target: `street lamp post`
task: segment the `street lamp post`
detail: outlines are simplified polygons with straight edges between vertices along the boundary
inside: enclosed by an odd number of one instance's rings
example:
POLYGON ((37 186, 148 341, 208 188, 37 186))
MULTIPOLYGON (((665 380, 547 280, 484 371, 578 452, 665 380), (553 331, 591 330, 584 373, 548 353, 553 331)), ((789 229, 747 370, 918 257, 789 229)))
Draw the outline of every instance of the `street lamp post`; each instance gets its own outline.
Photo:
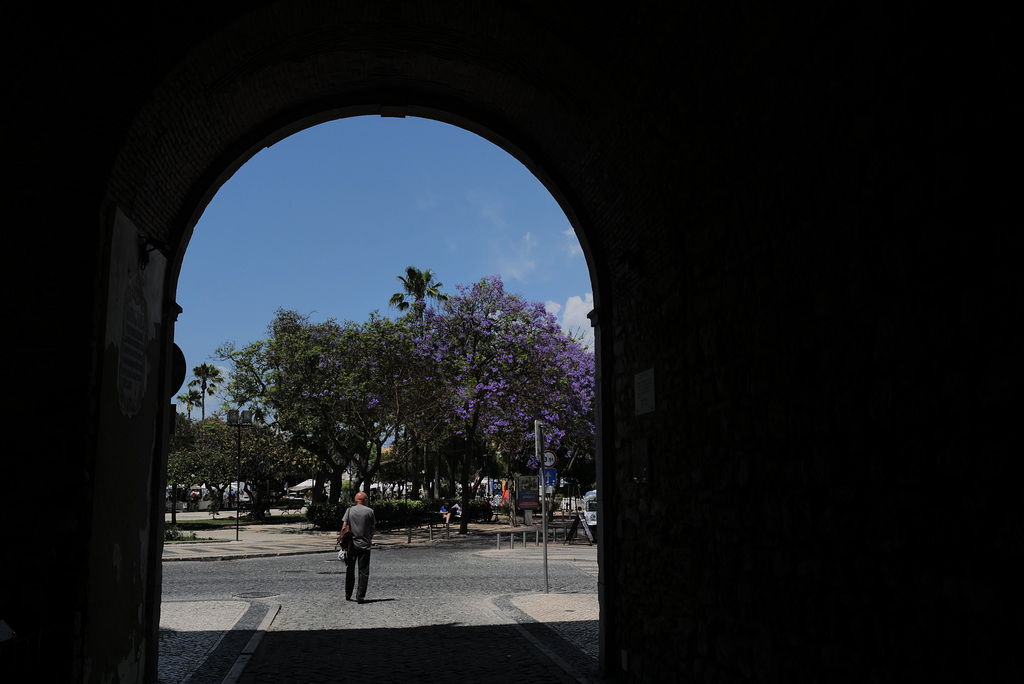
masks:
POLYGON ((407 543, 411 543, 411 523, 409 515, 408 504, 409 474, 409 465, 408 442, 407 440, 404 462, 404 479, 403 488, 405 504, 404 505, 404 512, 407 531, 407 543))
POLYGON ((229 425, 235 425, 237 428, 237 475, 236 486, 238 490, 235 497, 236 507, 236 541, 239 541, 240 519, 241 487, 241 429, 243 425, 248 426, 252 426, 252 412, 247 410, 239 412, 237 409, 230 409, 227 415, 227 421, 229 425))
POLYGON ((546 492, 544 472, 544 464, 540 459, 544 449, 543 429, 544 423, 539 420, 535 420, 535 453, 539 463, 539 489, 541 504, 543 547, 544 593, 549 593, 547 538, 548 530, 547 525, 546 492))

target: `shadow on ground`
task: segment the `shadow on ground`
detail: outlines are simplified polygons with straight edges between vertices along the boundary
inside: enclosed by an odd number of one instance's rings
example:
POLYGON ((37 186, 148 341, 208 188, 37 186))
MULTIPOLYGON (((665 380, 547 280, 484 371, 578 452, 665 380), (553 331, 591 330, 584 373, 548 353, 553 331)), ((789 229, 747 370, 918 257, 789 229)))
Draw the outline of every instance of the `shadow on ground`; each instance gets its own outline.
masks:
MULTIPOLYGON (((267 632, 238 684, 260 684, 288 682, 359 682, 365 684, 380 682, 466 682, 485 681, 489 684, 556 683, 574 683, 596 681, 596 663, 540 623, 524 626, 546 641, 543 651, 516 625, 479 626, 460 626, 456 623, 410 628, 363 628, 355 622, 351 629, 337 630, 267 632), (553 660, 544 650, 556 654, 553 660)), ((372 611, 372 604, 360 608, 372 611)))

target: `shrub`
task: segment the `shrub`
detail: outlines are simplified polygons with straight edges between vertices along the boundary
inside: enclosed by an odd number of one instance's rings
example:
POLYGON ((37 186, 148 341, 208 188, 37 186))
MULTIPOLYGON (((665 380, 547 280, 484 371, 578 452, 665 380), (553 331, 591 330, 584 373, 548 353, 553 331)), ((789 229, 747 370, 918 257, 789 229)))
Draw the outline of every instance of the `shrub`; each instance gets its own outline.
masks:
POLYGON ((312 503, 306 508, 306 518, 308 522, 318 529, 325 530, 340 530, 342 525, 342 520, 349 504, 312 503))
MULTIPOLYGON (((426 510, 433 510, 425 507, 426 502, 415 500, 409 501, 399 500, 373 501, 370 505, 374 510, 376 521, 378 528, 385 528, 405 525, 407 520, 406 513, 407 505, 409 518, 417 525, 426 510)), ((307 509, 306 516, 307 521, 317 528, 324 530, 340 530, 345 512, 353 504, 345 503, 334 504, 324 503, 310 505, 307 509)))
MULTIPOLYGON (((440 511, 442 500, 431 499, 419 500, 394 499, 373 501, 369 504, 373 508, 378 529, 383 529, 404 526, 408 521, 415 525, 422 524, 431 514, 440 511)), ((307 521, 319 530, 340 530, 345 512, 353 504, 347 503, 332 504, 326 503, 319 503, 308 506, 306 514, 307 521)), ((484 516, 483 501, 471 498, 465 513, 470 521, 482 520, 484 516)), ((453 501, 445 499, 445 503, 451 504, 453 501)))
POLYGON ((196 534, 193 532, 187 532, 177 525, 167 525, 164 534, 164 542, 187 541, 192 541, 196 540, 196 534))

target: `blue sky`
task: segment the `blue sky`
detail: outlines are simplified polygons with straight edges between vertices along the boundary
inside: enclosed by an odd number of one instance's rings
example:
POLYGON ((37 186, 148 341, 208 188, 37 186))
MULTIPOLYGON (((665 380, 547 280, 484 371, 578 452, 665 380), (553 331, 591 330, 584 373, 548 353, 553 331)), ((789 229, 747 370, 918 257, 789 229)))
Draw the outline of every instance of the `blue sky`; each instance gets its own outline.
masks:
POLYGON ((188 370, 203 362, 218 363, 212 357, 216 348, 227 341, 241 345, 267 337, 267 328, 277 308, 293 309, 319 322, 327 319, 364 321, 373 310, 393 316, 387 300, 402 288, 397 278, 409 265, 432 270, 450 293, 485 276, 501 275, 507 291, 519 293, 527 300, 543 302, 564 327, 592 334, 586 315, 592 308, 592 290, 584 254, 564 213, 544 187, 520 162, 498 147, 469 131, 428 119, 357 117, 327 123, 302 131, 258 153, 219 189, 198 223, 184 259, 176 297, 183 310, 175 327, 175 341, 185 354, 188 370))

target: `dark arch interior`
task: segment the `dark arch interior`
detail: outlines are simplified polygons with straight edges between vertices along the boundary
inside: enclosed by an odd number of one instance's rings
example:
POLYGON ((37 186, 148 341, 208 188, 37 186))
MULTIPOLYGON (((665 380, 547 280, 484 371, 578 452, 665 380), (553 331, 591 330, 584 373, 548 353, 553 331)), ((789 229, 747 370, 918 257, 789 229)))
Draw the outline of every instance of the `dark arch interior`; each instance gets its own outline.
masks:
POLYGON ((1010 612, 1021 603, 1020 487, 1006 473, 1015 459, 1021 398, 1019 250, 1006 219, 1014 187, 995 161, 1007 155, 1010 82, 998 39, 974 42, 961 17, 926 31, 915 8, 725 6, 679 3, 644 6, 527 2, 216 2, 155 18, 127 8, 13 8, 4 26, 5 142, 8 251, 30 270, 8 269, 9 408, 16 440, 7 472, 12 510, 31 511, 31 524, 4 525, 0 618, 35 638, 46 658, 29 662, 34 674, 83 681, 154 681, 160 578, 162 469, 173 384, 174 279, 195 220, 220 183, 263 144, 318 121, 354 114, 431 116, 485 135, 533 168, 565 208, 588 254, 595 288, 600 430, 602 673, 617 681, 877 681, 1021 678, 1010 612), (140 237, 151 258, 140 270, 140 237))

